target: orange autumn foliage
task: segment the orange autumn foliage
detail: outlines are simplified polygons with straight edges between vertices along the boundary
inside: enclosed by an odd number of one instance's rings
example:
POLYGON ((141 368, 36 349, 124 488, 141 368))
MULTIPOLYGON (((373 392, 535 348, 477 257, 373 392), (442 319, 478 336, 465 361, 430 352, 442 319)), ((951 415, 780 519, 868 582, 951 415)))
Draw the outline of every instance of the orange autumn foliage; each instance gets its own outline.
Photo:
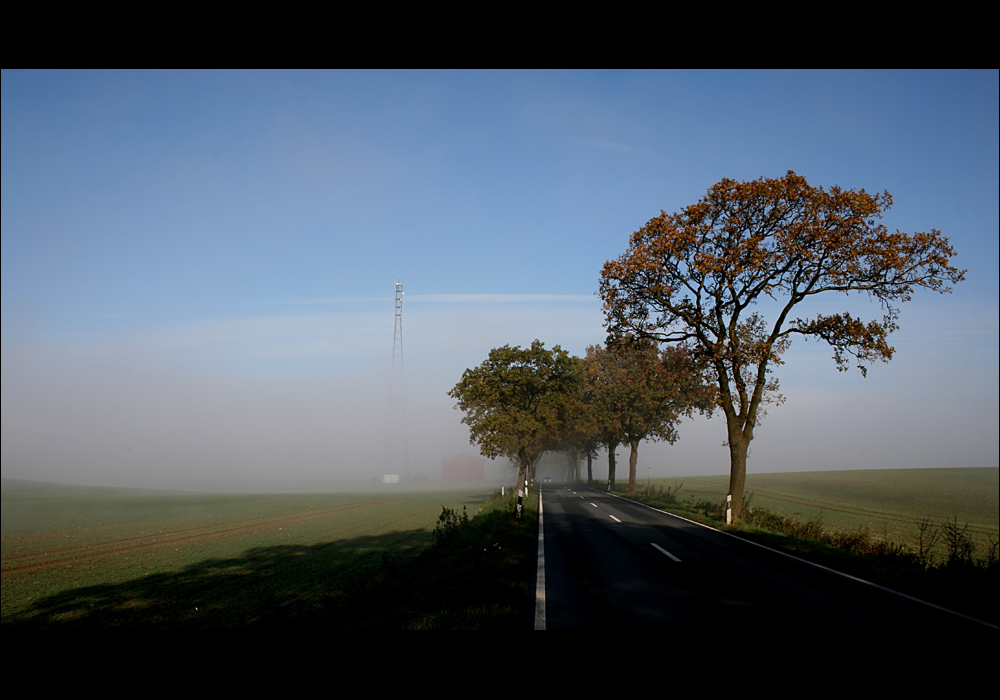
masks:
POLYGON ((838 368, 845 371, 853 361, 864 375, 870 362, 891 360, 894 351, 887 338, 898 326, 899 304, 909 301, 916 287, 945 293, 966 274, 949 263, 955 252, 940 231, 913 233, 891 232, 879 221, 893 203, 890 194, 809 186, 805 178, 789 171, 785 177, 742 182, 726 179, 713 186, 699 202, 671 215, 663 212, 632 235, 627 252, 604 265, 600 287, 610 337, 629 333, 667 343, 681 343, 712 367, 718 385, 717 404, 726 416, 731 460, 730 492, 737 510, 742 503, 747 449, 766 403, 783 401, 771 372, 795 335, 817 337, 831 345, 838 368), (799 303, 826 292, 861 293, 880 303, 882 318, 866 322, 846 312, 801 318, 793 315, 799 303), (776 312, 767 319, 755 306, 766 298, 777 302, 776 312))

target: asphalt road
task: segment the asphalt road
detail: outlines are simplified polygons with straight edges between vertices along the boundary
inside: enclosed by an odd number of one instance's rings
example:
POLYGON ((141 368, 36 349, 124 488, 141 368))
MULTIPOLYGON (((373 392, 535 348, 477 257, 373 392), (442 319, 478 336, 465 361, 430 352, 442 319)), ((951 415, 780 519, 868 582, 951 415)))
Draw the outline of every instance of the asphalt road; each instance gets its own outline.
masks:
POLYGON ((602 492, 578 486, 546 485, 542 491, 542 520, 536 629, 660 629, 744 638, 747 633, 811 634, 841 630, 853 633, 864 630, 891 635, 936 632, 981 635, 996 640, 997 629, 876 586, 816 566, 701 525, 602 492))

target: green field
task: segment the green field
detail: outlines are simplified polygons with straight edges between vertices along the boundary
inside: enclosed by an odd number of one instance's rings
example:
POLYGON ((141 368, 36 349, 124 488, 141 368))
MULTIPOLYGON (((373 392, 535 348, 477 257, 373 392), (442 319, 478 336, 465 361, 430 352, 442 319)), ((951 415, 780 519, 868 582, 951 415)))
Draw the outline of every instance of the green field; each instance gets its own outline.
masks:
MULTIPOLYGON (((969 523, 969 533, 981 543, 991 536, 996 540, 1000 531, 1000 470, 993 468, 950 468, 945 469, 875 470, 748 474, 746 484, 747 493, 752 495, 750 507, 762 507, 803 521, 818 520, 828 529, 851 531, 866 527, 892 541, 910 545, 916 533, 916 523, 925 517, 936 522, 957 518, 959 524, 969 523)), ((681 498, 724 499, 728 485, 728 476, 653 479, 653 484, 660 487, 682 485, 681 498)))
POLYGON ((2 623, 54 622, 100 616, 108 627, 118 618, 124 626, 141 617, 143 625, 226 627, 257 622, 272 615, 277 620, 290 609, 301 615, 312 605, 325 605, 412 558, 433 541, 433 528, 443 506, 473 513, 494 493, 489 486, 450 491, 248 495, 210 494, 64 486, 2 480, 1 504, 2 623))
MULTIPOLYGON (((80 623, 100 628, 217 628, 253 626, 348 628, 519 628, 521 607, 530 615, 529 583, 534 564, 534 526, 509 529, 510 517, 484 518, 480 531, 429 559, 415 557, 434 541, 433 529, 443 506, 474 515, 493 492, 490 487, 448 491, 399 491, 297 494, 215 494, 62 486, 5 480, 1 481, 2 624, 8 628, 80 623)), ((819 519, 828 530, 868 530, 896 542, 911 545, 921 518, 939 521, 955 518, 982 542, 998 536, 998 469, 927 469, 751 474, 746 482, 751 504, 802 520, 819 519)), ((729 478, 721 476, 653 480, 659 487, 682 485, 680 500, 723 499, 729 478)))

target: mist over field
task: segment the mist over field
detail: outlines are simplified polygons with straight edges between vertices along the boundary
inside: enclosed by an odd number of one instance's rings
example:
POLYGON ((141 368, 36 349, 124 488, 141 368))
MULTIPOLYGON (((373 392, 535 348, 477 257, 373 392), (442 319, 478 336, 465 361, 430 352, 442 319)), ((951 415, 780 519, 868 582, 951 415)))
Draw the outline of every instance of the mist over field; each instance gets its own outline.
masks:
MULTIPOLYGON (((336 330, 364 339, 365 321, 318 314, 291 319, 301 334, 329 335, 330 340, 312 345, 304 338, 298 356, 279 361, 285 376, 271 376, 247 366, 255 361, 246 333, 233 343, 210 327, 201 331, 217 345, 193 355, 194 340, 171 356, 162 352, 166 343, 104 346, 3 354, 3 441, 4 477, 73 483, 184 488, 285 489, 315 481, 333 489, 393 471, 404 472, 403 464, 386 465, 391 334, 371 332, 369 353, 345 353, 338 373, 323 370, 323 362, 334 366, 336 330)), ((892 364, 876 368, 868 379, 837 372, 824 347, 802 343, 790 353, 781 374, 786 404, 769 410, 753 446, 751 468, 758 472, 900 467, 991 466, 996 447, 981 438, 995 430, 994 415, 955 398, 957 388, 967 397, 986 392, 956 370, 937 369, 916 334, 892 364), (920 384, 906 385, 907 374, 926 377, 920 384)), ((601 338, 599 309, 594 301, 523 302, 516 318, 535 327, 515 329, 506 337, 462 333, 478 320, 504 312, 503 304, 421 302, 417 296, 406 308, 406 430, 411 475, 439 480, 442 459, 459 453, 478 454, 448 392, 465 368, 480 363, 490 348, 507 342, 524 345, 547 330, 576 355, 601 338), (589 322, 595 338, 581 337, 589 322), (437 324, 431 334, 420 323, 437 324), (448 338, 436 351, 435 338, 448 338)), ((676 445, 645 443, 640 450, 640 472, 660 476, 726 473, 725 421, 718 415, 683 422, 676 445)), ((501 463, 487 463, 487 478, 512 480, 514 474, 501 463)), ((603 453, 594 474, 605 479, 607 468, 603 453)), ((391 297, 380 315, 392 322, 391 297)), ((278 336, 287 340, 295 332, 285 327, 278 336)), ((268 330, 254 340, 265 348, 268 330)), ((947 351, 962 352, 957 341, 947 351)), ((270 318, 262 326, 281 324, 270 318)))
MULTIPOLYGON (((543 341, 580 356, 605 338, 597 286, 602 264, 625 251, 629 235, 653 216, 692 204, 722 177, 749 179, 797 171, 815 185, 890 191, 896 203, 882 223, 907 232, 941 229, 959 253, 953 264, 970 271, 951 296, 919 291, 902 309, 893 362, 840 374, 826 344, 795 340, 776 373, 787 402, 769 409, 752 444, 748 472, 937 467, 996 467, 999 463, 998 101, 996 72, 890 73, 111 73, 3 71, 1 449, 3 477, 81 484, 227 490, 347 487, 406 467, 386 462, 387 434, 406 435, 410 475, 439 480, 442 458, 477 453, 447 391, 494 347, 543 341), (393 340, 393 283, 404 283, 405 426, 389 426, 389 385, 393 340)), ((685 421, 677 445, 643 444, 638 474, 655 476, 728 473, 723 418, 685 421)), ((864 298, 817 298, 813 310, 882 314, 864 298)), ((488 462, 487 478, 513 480, 511 470, 488 462)), ((603 454, 594 475, 607 478, 603 454)))

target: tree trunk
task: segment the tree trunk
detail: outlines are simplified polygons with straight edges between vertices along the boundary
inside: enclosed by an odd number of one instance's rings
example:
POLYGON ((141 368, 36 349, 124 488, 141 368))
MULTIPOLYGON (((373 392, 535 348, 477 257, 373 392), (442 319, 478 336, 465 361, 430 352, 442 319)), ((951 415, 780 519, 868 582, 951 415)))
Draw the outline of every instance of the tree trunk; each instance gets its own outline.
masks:
POLYGON ((618 443, 608 446, 609 471, 608 484, 608 491, 613 491, 615 483, 616 459, 615 451, 617 447, 618 443))
POLYGON ((731 461, 731 469, 729 489, 729 493, 732 497, 732 516, 734 524, 743 518, 743 499, 745 487, 746 471, 746 464, 749 445, 752 439, 752 432, 750 437, 746 437, 736 424, 739 421, 735 418, 731 420, 735 425, 729 425, 728 438, 731 461))
POLYGON ((580 455, 578 451, 574 449, 567 454, 568 458, 568 481, 574 484, 578 482, 579 473, 580 455))
POLYGON ((636 483, 636 472, 638 448, 639 444, 638 441, 631 441, 630 444, 629 469, 629 478, 627 492, 632 493, 635 491, 636 483))
POLYGON ((587 485, 593 487, 593 474, 592 465, 593 453, 588 451, 587 460, 587 485))

